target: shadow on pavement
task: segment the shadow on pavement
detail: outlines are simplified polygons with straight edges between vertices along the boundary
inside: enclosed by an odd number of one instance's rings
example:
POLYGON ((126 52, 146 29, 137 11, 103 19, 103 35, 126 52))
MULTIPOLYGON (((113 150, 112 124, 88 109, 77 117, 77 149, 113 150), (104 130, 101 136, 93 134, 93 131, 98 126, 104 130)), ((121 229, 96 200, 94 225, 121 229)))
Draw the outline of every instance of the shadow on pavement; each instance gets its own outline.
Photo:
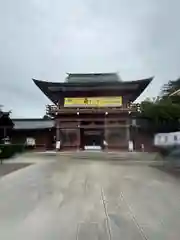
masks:
POLYGON ((176 167, 170 166, 172 167, 162 166, 150 166, 164 172, 176 178, 180 178, 180 167, 176 167))
POLYGON ((10 173, 29 166, 32 164, 28 163, 4 163, 0 165, 0 177, 1 177, 7 174, 11 174, 10 173))

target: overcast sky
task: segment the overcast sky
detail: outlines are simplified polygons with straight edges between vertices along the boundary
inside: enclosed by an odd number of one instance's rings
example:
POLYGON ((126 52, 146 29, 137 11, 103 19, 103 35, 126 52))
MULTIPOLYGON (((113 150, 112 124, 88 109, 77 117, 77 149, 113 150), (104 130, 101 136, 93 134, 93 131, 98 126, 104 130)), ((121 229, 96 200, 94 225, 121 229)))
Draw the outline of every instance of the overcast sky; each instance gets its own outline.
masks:
POLYGON ((144 93, 141 99, 148 96, 152 97, 157 95, 161 86, 169 80, 175 79, 180 76, 180 34, 179 30, 180 16, 179 12, 180 6, 180 1, 176 0, 70 0, 63 1, 59 0, 5 0, 7 1, 0 0, 0 103, 4 105, 4 110, 12 110, 12 117, 40 117, 44 115, 46 104, 50 103, 49 101, 32 82, 32 78, 54 81, 64 81, 67 72, 118 72, 123 80, 135 80, 155 76, 155 78, 151 85, 144 93))

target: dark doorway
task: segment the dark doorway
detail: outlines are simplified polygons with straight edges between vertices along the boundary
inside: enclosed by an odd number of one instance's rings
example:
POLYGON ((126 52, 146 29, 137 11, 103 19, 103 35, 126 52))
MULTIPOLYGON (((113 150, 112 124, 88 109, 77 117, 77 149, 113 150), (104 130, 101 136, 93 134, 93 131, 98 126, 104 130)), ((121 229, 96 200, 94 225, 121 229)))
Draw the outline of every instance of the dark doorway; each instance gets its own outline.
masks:
POLYGON ((83 121, 81 122, 80 137, 80 147, 81 149, 85 149, 85 146, 91 146, 98 147, 102 148, 103 146, 103 140, 104 132, 104 128, 102 128, 102 125, 105 123, 102 121, 90 121, 92 122, 87 121, 83 121))
POLYGON ((101 146, 102 142, 102 139, 101 132, 96 130, 85 130, 84 133, 84 145, 89 146, 101 146))
POLYGON ((81 129, 81 148, 84 149, 85 149, 85 146, 91 146, 98 147, 98 146, 102 148, 103 144, 103 137, 102 130, 92 129, 81 129))

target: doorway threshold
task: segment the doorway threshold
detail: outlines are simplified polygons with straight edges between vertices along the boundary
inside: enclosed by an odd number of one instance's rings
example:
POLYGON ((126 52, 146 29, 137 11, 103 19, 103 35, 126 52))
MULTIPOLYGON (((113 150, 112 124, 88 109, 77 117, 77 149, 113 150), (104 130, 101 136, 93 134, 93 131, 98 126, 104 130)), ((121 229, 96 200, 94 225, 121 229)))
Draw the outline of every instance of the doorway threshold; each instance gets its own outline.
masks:
POLYGON ((86 146, 85 145, 84 150, 97 151, 101 151, 102 150, 101 146, 86 146))

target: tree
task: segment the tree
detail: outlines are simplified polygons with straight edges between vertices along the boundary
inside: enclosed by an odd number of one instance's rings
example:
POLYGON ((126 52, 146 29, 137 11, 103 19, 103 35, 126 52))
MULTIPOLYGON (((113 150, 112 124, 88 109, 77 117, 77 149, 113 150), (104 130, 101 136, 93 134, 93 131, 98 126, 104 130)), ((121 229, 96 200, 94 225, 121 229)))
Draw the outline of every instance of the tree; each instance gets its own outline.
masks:
POLYGON ((12 132, 13 127, 14 125, 11 119, 10 118, 10 112, 6 112, 0 111, 0 142, 3 141, 1 140, 7 136, 10 136, 12 132))
POLYGON ((43 117, 43 119, 44 119, 48 120, 52 118, 48 115, 46 113, 43 117))
POLYGON ((159 132, 164 132, 175 131, 179 130, 180 109, 180 104, 176 103, 174 103, 173 99, 169 97, 161 97, 163 98, 158 98, 154 100, 147 100, 142 102, 141 105, 141 112, 140 117, 141 119, 145 119, 149 123, 147 124, 146 125, 146 131, 148 131, 152 133, 159 132))

